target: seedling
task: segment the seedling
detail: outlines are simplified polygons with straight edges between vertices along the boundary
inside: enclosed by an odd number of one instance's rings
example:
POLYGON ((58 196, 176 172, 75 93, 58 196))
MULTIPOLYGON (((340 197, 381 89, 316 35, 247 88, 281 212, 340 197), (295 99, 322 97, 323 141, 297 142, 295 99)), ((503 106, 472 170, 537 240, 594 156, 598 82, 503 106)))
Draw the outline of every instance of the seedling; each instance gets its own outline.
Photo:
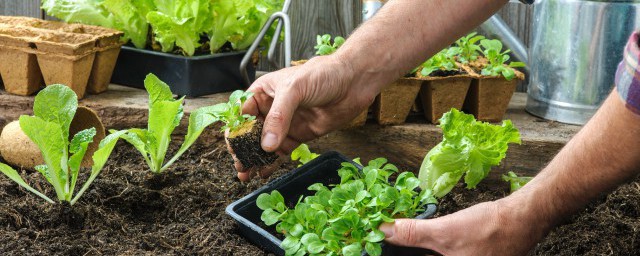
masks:
POLYGON ((261 138, 263 122, 250 115, 242 113, 242 106, 253 94, 250 92, 245 92, 241 90, 237 90, 230 95, 228 103, 220 103, 212 107, 215 110, 209 113, 216 121, 220 121, 224 123, 222 130, 228 132, 227 140, 230 146, 233 150, 238 160, 242 163, 245 168, 250 168, 256 166, 265 166, 271 164, 277 159, 277 155, 272 152, 267 152, 262 149, 261 144, 261 138))
POLYGON ((511 51, 508 49, 502 52, 503 44, 498 40, 491 40, 486 39, 479 41, 483 48, 483 55, 487 58, 488 64, 481 70, 481 74, 485 76, 497 76, 502 75, 505 79, 509 81, 515 78, 515 73, 514 68, 519 67, 525 67, 525 63, 521 62, 511 62, 507 64, 510 58, 511 57, 507 54, 511 51))
POLYGON ((311 185, 308 189, 315 192, 314 196, 301 197, 293 209, 287 207, 281 194, 277 191, 261 194, 257 199, 257 206, 263 210, 261 218, 267 226, 276 224, 276 231, 285 235, 281 245, 287 255, 360 255, 364 249, 369 255, 380 255, 382 251, 380 243, 386 236, 377 228, 384 222, 393 222, 395 218, 413 217, 424 210, 427 204, 436 202, 430 190, 416 191, 420 181, 410 172, 400 173, 392 185, 388 178, 399 170, 382 157, 369 162, 361 171, 351 163, 343 163, 338 172, 341 182, 331 188, 319 183, 311 185))
POLYGON ((441 71, 459 71, 459 67, 455 60, 455 56, 457 55, 459 50, 455 48, 447 48, 434 55, 420 66, 418 67, 420 74, 419 76, 425 77, 430 75, 434 75, 435 72, 441 71))
POLYGON ((457 40, 454 47, 458 52, 458 54, 456 57, 457 61, 461 63, 466 64, 473 61, 476 61, 482 51, 479 42, 486 38, 481 35, 477 35, 477 32, 473 32, 457 40))
POLYGON ((144 82, 146 90, 149 94, 149 110, 148 125, 147 129, 141 129, 135 128, 123 131, 110 131, 113 133, 123 133, 121 137, 136 148, 141 154, 153 173, 158 174, 163 172, 177 160, 197 139, 206 127, 218 120, 208 113, 220 111, 219 107, 213 106, 203 107, 190 114, 189 121, 188 131, 180 148, 172 158, 165 163, 165 159, 168 148, 171 141, 171 135, 175 128, 179 125, 183 115, 183 103, 184 97, 176 100, 173 95, 168 85, 152 74, 148 74, 144 82))
MULTIPOLYGON (((71 206, 78 200, 98 175, 105 164, 122 132, 117 132, 106 137, 100 142, 99 147, 92 156, 93 164, 89 177, 78 193, 74 197, 75 188, 82 162, 88 147, 96 133, 95 127, 77 132, 69 142, 69 129, 78 105, 77 96, 69 87, 57 84, 48 86, 35 97, 33 110, 34 116, 21 115, 19 122, 22 130, 40 149, 46 164, 35 167, 54 188, 59 202, 68 202, 71 206)), ((27 184, 21 177, 16 170, 0 162, 0 171, 24 188, 51 203, 55 203, 52 199, 27 184)))
POLYGON ((435 197, 440 198, 450 192, 463 176, 468 189, 475 188, 477 184, 487 176, 492 166, 498 165, 505 156, 509 143, 521 143, 520 136, 518 131, 509 120, 503 121, 502 125, 493 125, 489 123, 476 121, 473 115, 466 114, 453 108, 440 119, 440 124, 443 134, 443 140, 428 152, 424 159, 419 172, 420 187, 424 190, 432 190, 435 197))
POLYGON ((331 36, 330 34, 326 34, 321 36, 319 34, 317 37, 317 45, 313 48, 317 50, 315 55, 328 55, 334 53, 338 48, 344 44, 345 40, 343 37, 337 36, 334 39, 332 44, 331 41, 331 36))
POLYGON ((511 171, 506 175, 502 174, 502 179, 505 181, 510 183, 510 188, 511 194, 525 185, 534 178, 532 177, 528 177, 524 176, 520 177, 512 171, 511 171))
POLYGON ((308 145, 303 143, 291 152, 291 160, 294 161, 298 161, 300 164, 297 166, 299 167, 305 164, 319 156, 319 154, 314 153, 310 151, 308 145))

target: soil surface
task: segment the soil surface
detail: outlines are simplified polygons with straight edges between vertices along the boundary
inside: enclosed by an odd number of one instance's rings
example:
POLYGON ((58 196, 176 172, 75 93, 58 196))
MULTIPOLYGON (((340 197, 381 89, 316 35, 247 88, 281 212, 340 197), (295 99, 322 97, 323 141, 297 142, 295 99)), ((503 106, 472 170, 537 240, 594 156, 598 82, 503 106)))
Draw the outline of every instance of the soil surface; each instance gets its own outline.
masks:
MULTIPOLYGON (((127 144, 120 142, 103 171, 82 198, 72 208, 58 204, 52 205, 26 191, 5 177, 0 177, 0 252, 7 255, 269 255, 248 242, 238 234, 235 222, 225 214, 225 207, 268 181, 256 179, 248 183, 239 183, 222 138, 195 145, 163 175, 152 175, 137 151, 127 144)), ((640 178, 595 201, 586 209, 555 230, 535 248, 531 255, 633 255, 640 250, 640 178)), ((498 189, 481 182, 477 190, 466 190, 460 183, 449 195, 442 199, 438 215, 448 214, 480 202, 498 199, 507 195, 508 184, 498 189)), ((40 173, 22 172, 28 183, 54 197, 51 187, 44 183, 40 173)), ((272 179, 293 168, 293 164, 289 163, 281 167, 272 177, 272 179)), ((171 152, 177 149, 179 142, 173 141, 171 152)))

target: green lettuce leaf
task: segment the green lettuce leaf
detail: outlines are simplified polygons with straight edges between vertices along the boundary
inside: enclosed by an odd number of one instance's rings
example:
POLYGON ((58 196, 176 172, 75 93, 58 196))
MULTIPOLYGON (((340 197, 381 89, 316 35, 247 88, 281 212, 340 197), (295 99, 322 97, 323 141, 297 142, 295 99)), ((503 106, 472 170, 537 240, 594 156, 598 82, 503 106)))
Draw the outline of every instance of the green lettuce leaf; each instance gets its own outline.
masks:
POLYGON ((88 129, 83 130, 75 134, 70 144, 69 152, 71 155, 68 161, 68 165, 71 172, 71 177, 70 194, 73 194, 77 180, 78 175, 84 155, 85 155, 89 144, 93 141, 93 139, 96 134, 96 129, 93 127, 88 129))
POLYGON ((67 22, 73 22, 91 25, 94 25, 106 27, 114 27, 113 17, 102 6, 103 0, 41 0, 41 7, 48 15, 53 16, 67 22))
POLYGON ((419 172, 420 185, 421 189, 432 189, 434 196, 439 198, 447 194, 463 176, 468 188, 475 188, 478 183, 487 176, 492 166, 497 166, 505 156, 509 143, 520 143, 520 135, 518 131, 509 120, 503 121, 502 125, 493 125, 488 123, 476 121, 472 115, 465 114, 453 108, 440 119, 441 126, 443 133, 443 141, 435 147, 426 155, 419 172))
POLYGON ((17 172, 16 170, 5 164, 1 163, 0 164, 0 171, 12 180, 29 191, 44 199, 48 202, 51 203, 55 203, 55 202, 45 195, 33 188, 25 182, 17 172))
POLYGON ((147 43, 148 29, 149 26, 146 19, 146 12, 150 11, 148 8, 152 8, 151 0, 123 1, 125 0, 104 0, 102 6, 112 15, 114 22, 113 28, 123 31, 125 40, 130 40, 138 48, 145 48, 147 43))

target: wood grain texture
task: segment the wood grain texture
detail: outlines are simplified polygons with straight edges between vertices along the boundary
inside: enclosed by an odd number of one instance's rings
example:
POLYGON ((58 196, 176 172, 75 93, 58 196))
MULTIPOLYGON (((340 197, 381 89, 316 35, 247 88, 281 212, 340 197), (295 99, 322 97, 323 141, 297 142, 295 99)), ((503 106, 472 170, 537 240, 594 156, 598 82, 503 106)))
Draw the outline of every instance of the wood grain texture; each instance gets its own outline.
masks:
POLYGON ((42 18, 42 12, 40 9, 40 0, 0 0, 0 15, 17 16, 27 16, 31 17, 42 18))

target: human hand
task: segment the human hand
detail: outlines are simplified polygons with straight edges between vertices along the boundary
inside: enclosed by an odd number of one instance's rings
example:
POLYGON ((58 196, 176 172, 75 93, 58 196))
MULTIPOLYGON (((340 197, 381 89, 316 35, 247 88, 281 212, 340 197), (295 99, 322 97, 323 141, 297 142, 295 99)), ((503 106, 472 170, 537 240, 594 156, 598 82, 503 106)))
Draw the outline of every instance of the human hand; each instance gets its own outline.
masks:
MULTIPOLYGON (((255 94, 244 104, 243 112, 264 120, 262 139, 262 148, 266 151, 287 155, 301 143, 326 134, 347 124, 370 105, 379 91, 353 81, 357 76, 348 64, 330 56, 320 56, 312 59, 303 65, 289 68, 267 74, 259 78, 248 90, 255 94)), ((238 171, 238 179, 245 181, 252 177, 252 170, 246 170, 237 160, 235 166, 238 171)), ((266 177, 276 168, 269 167, 260 170, 261 176, 266 177)))
POLYGON ((503 199, 498 201, 481 203, 471 207, 446 216, 427 220, 399 219, 392 223, 386 223, 380 226, 380 230, 386 234, 386 242, 402 246, 424 248, 430 249, 444 255, 526 255, 545 234, 548 230, 548 225, 535 221, 531 221, 533 212, 525 210, 521 207, 506 206, 513 203, 503 199))

